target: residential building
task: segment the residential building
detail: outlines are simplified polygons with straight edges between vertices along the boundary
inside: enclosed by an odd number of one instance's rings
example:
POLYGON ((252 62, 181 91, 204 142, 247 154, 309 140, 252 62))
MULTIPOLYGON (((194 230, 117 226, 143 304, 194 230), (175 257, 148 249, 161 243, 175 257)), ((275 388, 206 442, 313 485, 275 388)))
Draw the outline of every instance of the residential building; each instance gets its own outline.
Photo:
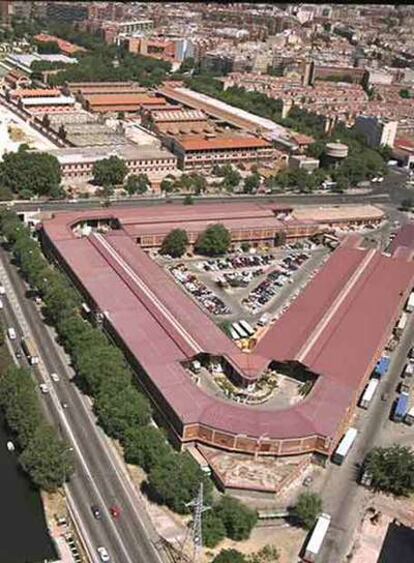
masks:
POLYGON ((356 129, 364 135, 370 147, 375 147, 386 146, 393 147, 397 132, 398 122, 396 121, 391 121, 384 118, 365 116, 358 116, 355 123, 356 129))

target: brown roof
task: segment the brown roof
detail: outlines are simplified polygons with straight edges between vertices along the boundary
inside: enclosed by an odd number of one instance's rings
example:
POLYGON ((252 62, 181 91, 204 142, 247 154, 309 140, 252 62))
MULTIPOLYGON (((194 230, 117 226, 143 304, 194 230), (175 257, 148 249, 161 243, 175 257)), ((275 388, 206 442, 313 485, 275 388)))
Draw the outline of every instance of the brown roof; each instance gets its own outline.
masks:
POLYGON ((84 96, 85 100, 92 106, 97 106, 101 105, 105 106, 118 105, 135 105, 140 106, 146 104, 162 104, 167 102, 162 97, 149 96, 142 94, 123 94, 110 95, 102 94, 84 96))
POLYGON ((179 141, 180 145, 187 151, 228 149, 255 148, 269 148, 273 145, 263 139, 255 137, 219 137, 211 139, 202 139, 198 138, 192 139, 184 139, 179 141))

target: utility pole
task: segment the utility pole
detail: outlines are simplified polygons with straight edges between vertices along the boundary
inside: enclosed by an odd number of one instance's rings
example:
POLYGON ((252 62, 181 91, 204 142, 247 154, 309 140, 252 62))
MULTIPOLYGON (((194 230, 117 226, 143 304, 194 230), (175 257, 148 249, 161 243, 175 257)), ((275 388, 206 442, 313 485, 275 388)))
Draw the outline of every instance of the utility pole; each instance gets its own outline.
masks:
MULTIPOLYGON (((193 507, 193 521, 191 529, 191 533, 192 537, 193 545, 192 563, 196 563, 198 561, 199 555, 203 546, 202 531, 202 514, 212 507, 204 506, 203 501, 203 482, 201 482, 199 488, 198 492, 197 497, 190 502, 185 505, 193 507)), ((182 550, 182 555, 184 555, 184 551, 185 541, 182 550)))

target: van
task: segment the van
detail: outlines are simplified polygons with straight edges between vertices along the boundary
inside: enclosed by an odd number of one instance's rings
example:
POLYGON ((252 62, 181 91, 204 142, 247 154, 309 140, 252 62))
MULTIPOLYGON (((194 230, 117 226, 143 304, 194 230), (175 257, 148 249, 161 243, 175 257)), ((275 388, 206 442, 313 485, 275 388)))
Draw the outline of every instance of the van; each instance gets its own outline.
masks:
POLYGON ((3 309, 3 302, 0 298, 0 310, 3 309))
POLYGON ((7 329, 7 333, 10 340, 15 340, 16 338, 16 333, 14 328, 11 327, 7 329))

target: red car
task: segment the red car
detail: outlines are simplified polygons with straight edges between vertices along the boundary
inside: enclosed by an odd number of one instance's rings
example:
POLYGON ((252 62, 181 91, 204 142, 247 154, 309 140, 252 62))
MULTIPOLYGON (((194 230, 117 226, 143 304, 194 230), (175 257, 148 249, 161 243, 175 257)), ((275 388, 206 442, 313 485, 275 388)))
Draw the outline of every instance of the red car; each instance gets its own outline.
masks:
POLYGON ((120 508, 117 506, 111 506, 110 509, 110 513, 113 518, 119 518, 119 517, 121 513, 120 508))

